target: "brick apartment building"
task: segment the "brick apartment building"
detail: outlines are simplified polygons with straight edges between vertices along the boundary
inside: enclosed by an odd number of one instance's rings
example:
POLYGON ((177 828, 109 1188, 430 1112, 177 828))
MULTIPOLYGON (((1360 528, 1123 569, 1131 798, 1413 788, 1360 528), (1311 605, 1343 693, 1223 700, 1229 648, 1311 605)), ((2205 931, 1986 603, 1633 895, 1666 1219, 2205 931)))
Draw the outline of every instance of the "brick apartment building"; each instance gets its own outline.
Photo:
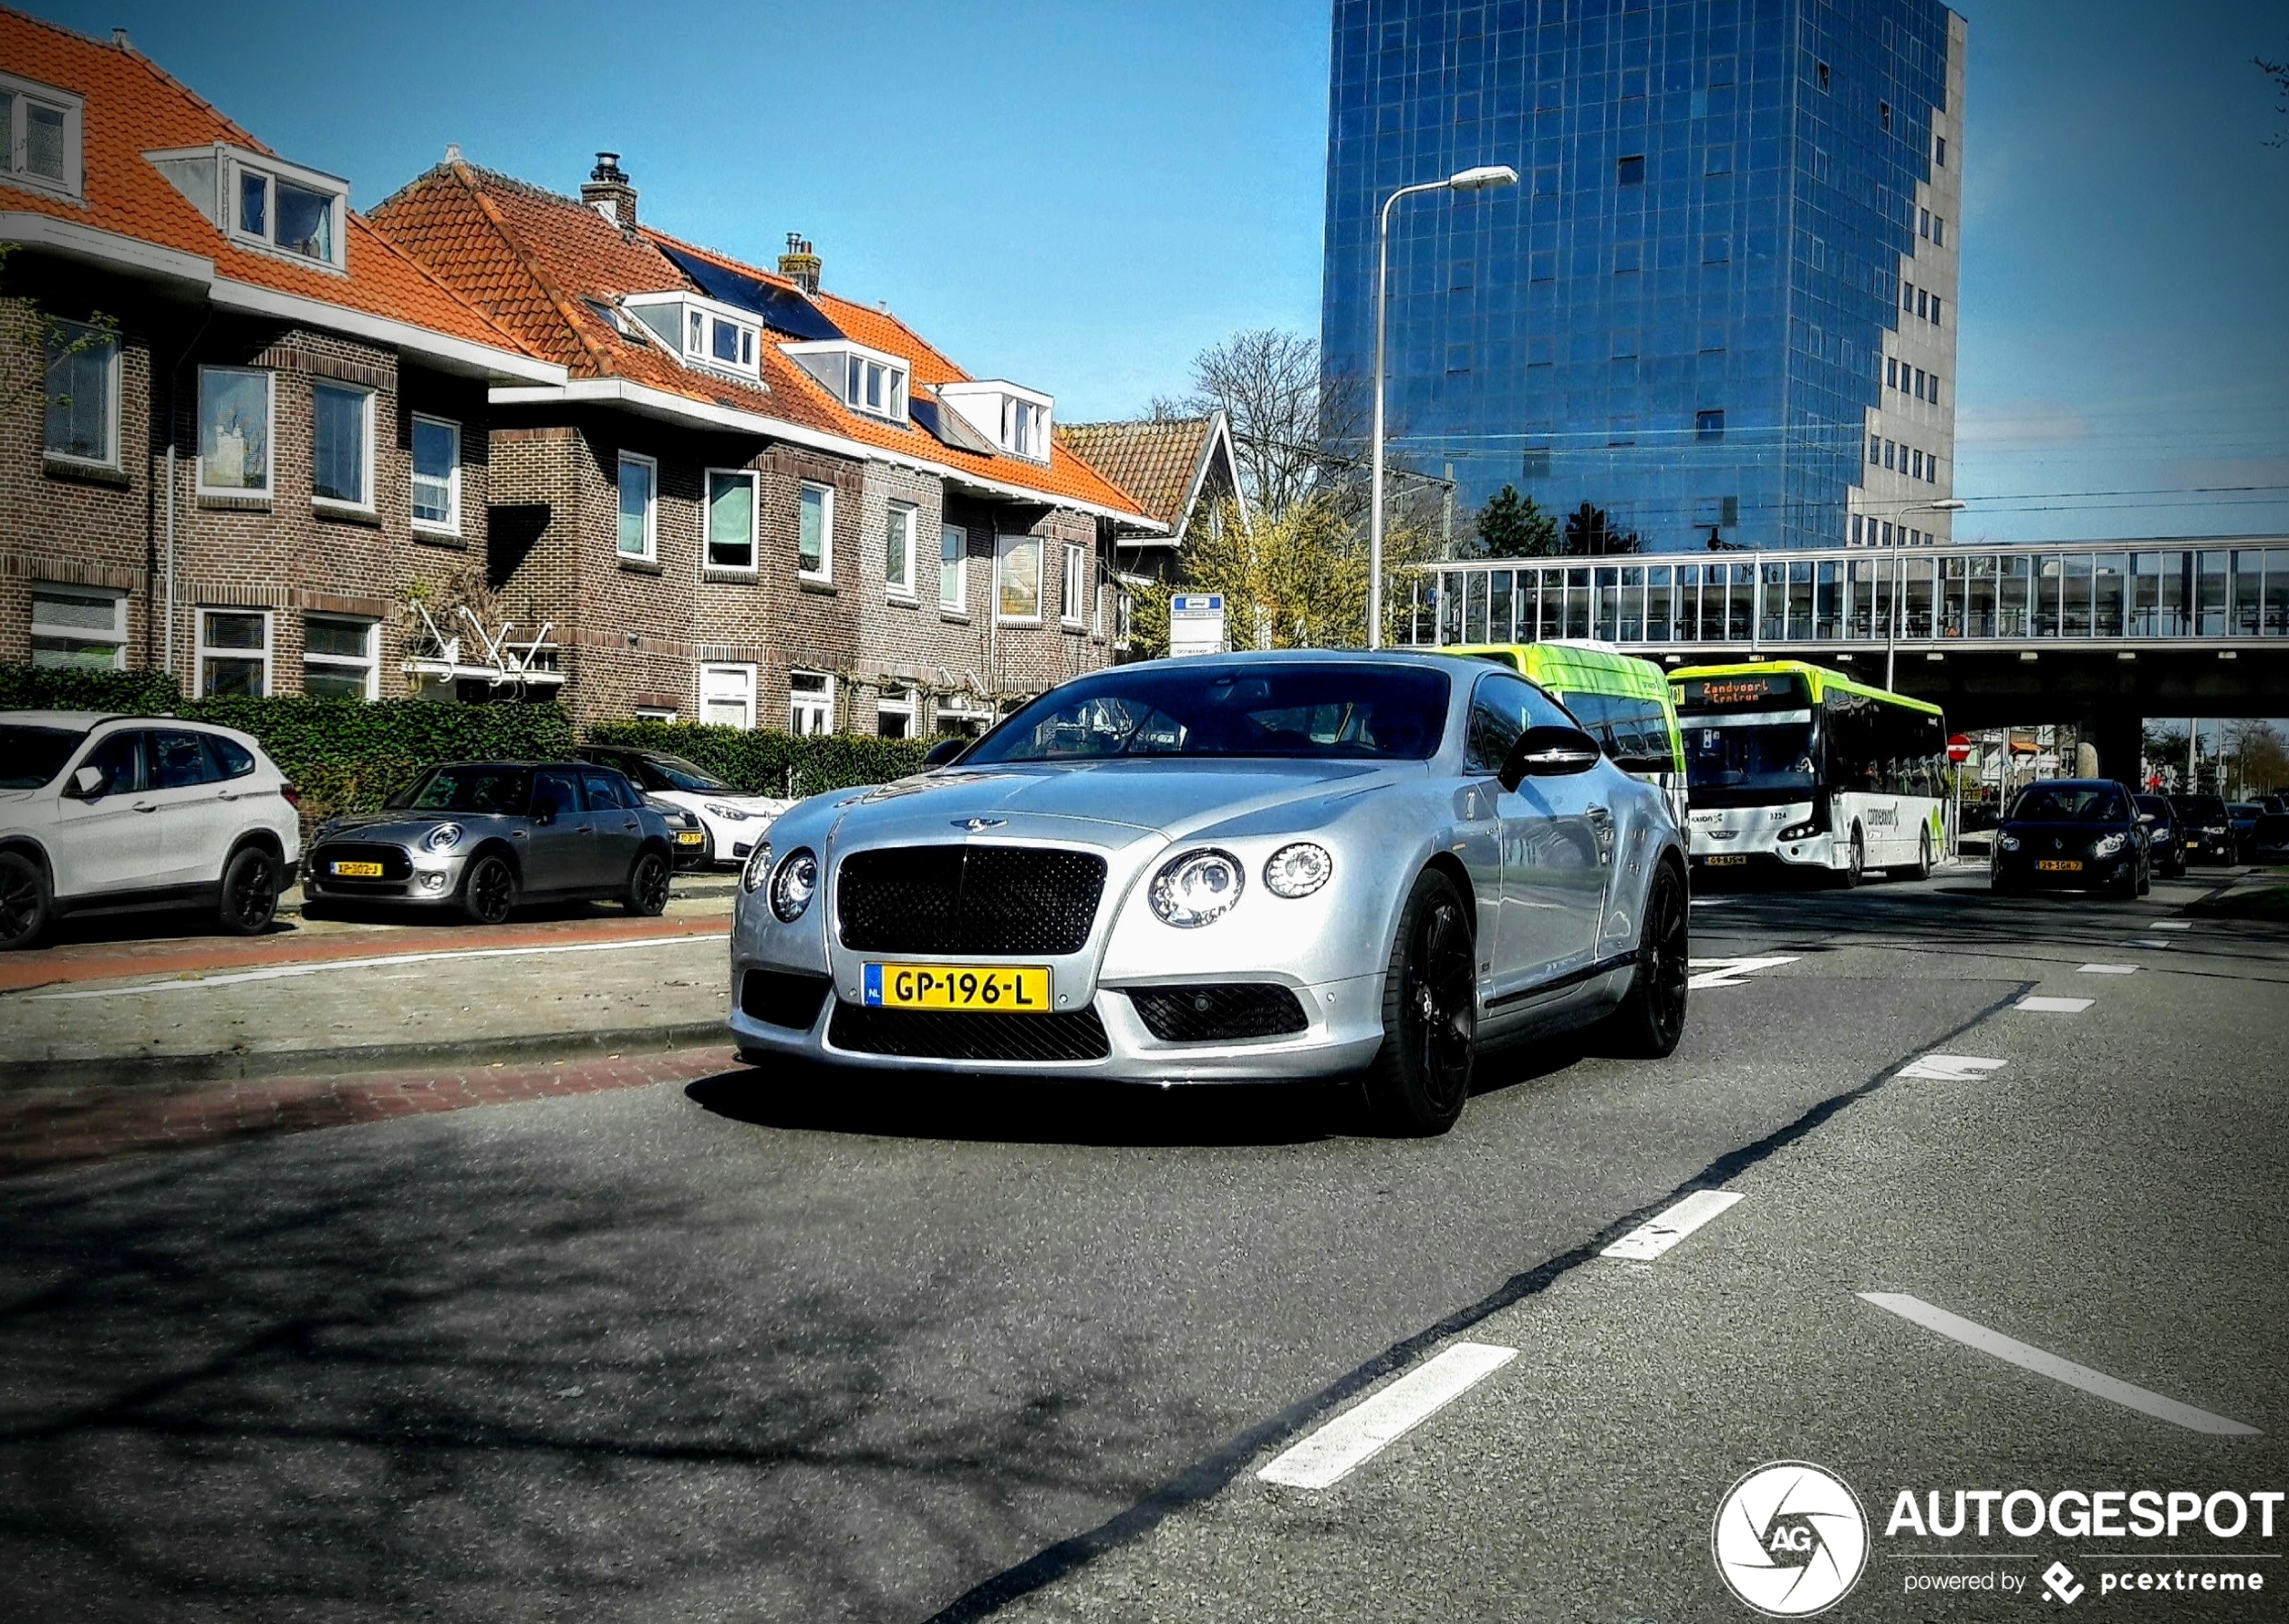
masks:
POLYGON ((402 693, 401 614, 413 583, 442 580, 487 547, 488 388, 560 382, 561 368, 527 356, 505 332, 379 236, 349 205, 348 184, 281 158, 138 53, 122 34, 102 43, 14 12, 0 10, 0 102, 11 139, 0 151, 0 243, 10 244, 0 294, 0 661, 170 669, 195 692, 402 693))
POLYGON ((475 699, 558 693, 583 721, 641 716, 896 734, 978 729, 1006 702, 1108 660, 1113 544, 1163 527, 1055 436, 1053 397, 1015 382, 973 379, 887 312, 823 292, 807 243, 766 272, 640 226, 634 188, 607 158, 575 199, 447 159, 364 217, 349 207, 349 183, 282 160, 134 50, 0 9, 0 104, 12 132, 0 169, 0 331, 9 382, 0 399, 0 661, 170 669, 190 690, 475 699))

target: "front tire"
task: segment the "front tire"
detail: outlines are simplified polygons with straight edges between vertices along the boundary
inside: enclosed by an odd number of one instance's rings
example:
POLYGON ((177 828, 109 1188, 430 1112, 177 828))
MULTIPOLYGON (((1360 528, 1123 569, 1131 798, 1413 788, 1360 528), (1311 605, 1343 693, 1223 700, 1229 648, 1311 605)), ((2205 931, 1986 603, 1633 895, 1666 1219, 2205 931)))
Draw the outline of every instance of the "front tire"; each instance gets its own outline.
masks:
POLYGON ((657 851, 647 850, 640 853, 632 868, 623 899, 624 905, 629 913, 643 917, 657 917, 664 912, 670 895, 670 866, 666 858, 657 851))
POLYGON ((1838 887, 1847 890, 1856 889, 1864 883, 1865 877, 1865 837, 1861 827, 1856 824, 1851 832, 1848 847, 1848 866, 1837 877, 1838 887))
POLYGON ((223 874, 217 919, 223 931, 237 935, 256 935, 268 930, 276 917, 279 873, 278 863, 265 848, 249 845, 233 853, 223 874))
POLYGON ((1459 1118, 1469 1099, 1476 1033, 1476 983, 1473 940, 1464 899, 1453 881, 1435 869, 1419 874, 1402 908, 1387 968, 1383 1001, 1384 1041, 1363 1081, 1368 1106, 1379 1127, 1396 1136, 1426 1136, 1445 1133, 1459 1118))
POLYGON ((41 866, 21 853, 0 852, 0 951, 32 947, 39 941, 50 921, 53 902, 45 874, 41 866))
POLYGON ((1636 968, 1623 1000, 1600 1028, 1605 1052, 1624 1058, 1655 1060, 1673 1054, 1682 1036, 1689 994, 1689 913, 1684 880, 1672 864, 1662 863, 1650 882, 1643 914, 1636 968))
POLYGON ((1930 832, 1928 824, 1921 830, 1918 860, 1910 871, 1911 878, 1917 880, 1927 880, 1932 872, 1932 853, 1930 832))
POLYGON ((515 871, 504 857, 488 853, 473 861, 465 875, 461 890, 461 908, 467 918, 477 925, 497 926, 505 922, 515 904, 518 888, 515 871))

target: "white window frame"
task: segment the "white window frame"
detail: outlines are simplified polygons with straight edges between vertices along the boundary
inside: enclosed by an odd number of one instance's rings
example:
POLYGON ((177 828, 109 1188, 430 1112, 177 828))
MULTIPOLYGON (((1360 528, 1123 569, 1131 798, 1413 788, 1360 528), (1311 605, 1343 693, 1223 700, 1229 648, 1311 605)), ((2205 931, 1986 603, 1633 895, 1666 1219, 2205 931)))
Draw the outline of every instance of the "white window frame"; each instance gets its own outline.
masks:
POLYGON ((734 575, 752 578, 758 573, 761 489, 759 475, 753 469, 710 468, 703 470, 703 493, 701 520, 701 566, 704 573, 716 576, 734 575), (745 482, 750 493, 747 543, 748 561, 743 565, 716 562, 712 556, 715 538, 712 527, 716 482, 720 480, 745 482))
POLYGON ((894 501, 888 504, 884 535, 886 596, 905 602, 917 601, 917 542, 918 534, 918 508, 915 504, 894 501), (892 532, 903 525, 905 564, 903 576, 892 576, 889 567, 889 543, 892 532))
POLYGON ((1063 545, 1061 564, 1060 597, 1060 624, 1063 628, 1079 629, 1086 623, 1086 576, 1085 550, 1080 545, 1068 543, 1063 545))
POLYGON ((223 225, 232 242, 299 265, 323 267, 340 273, 345 270, 348 183, 342 178, 236 148, 223 147, 218 178, 223 225), (281 244, 276 239, 278 218, 278 182, 283 180, 305 190, 324 195, 328 198, 328 256, 321 259, 281 244), (242 177, 259 176, 265 183, 264 230, 258 233, 242 228, 242 177))
POLYGON ((877 695, 877 736, 891 736, 883 734, 880 718, 887 715, 903 716, 907 724, 907 731, 899 736, 911 741, 920 736, 921 707, 918 692, 912 688, 900 690, 883 689, 877 695))
POLYGON ((377 400, 376 390, 330 378, 315 377, 312 379, 311 403, 312 503, 315 508, 367 515, 376 512, 374 483, 377 400), (326 391, 356 397, 361 402, 360 426, 362 465, 360 479, 363 499, 352 499, 318 494, 315 487, 317 476, 317 400, 320 394, 326 391))
POLYGON ((698 719, 703 724, 716 725, 710 713, 711 703, 736 702, 742 709, 742 718, 733 725, 748 731, 755 729, 759 672, 755 664, 742 662, 707 662, 699 667, 698 719), (734 698, 720 694, 710 695, 710 680, 734 677, 743 688, 743 695, 734 698))
POLYGON ((686 290, 629 293, 620 296, 620 307, 634 317, 687 366, 750 381, 761 380, 760 358, 763 337, 761 324, 752 314, 686 290), (714 343, 718 327, 735 331, 738 359, 726 360, 715 355, 714 343))
MULTIPOLYGON (((81 586, 75 583, 34 581, 32 585, 29 635, 34 646, 41 637, 81 643, 109 643, 112 648, 111 671, 126 670, 128 594, 120 589, 81 586), (109 631, 98 631, 92 627, 44 623, 39 619, 41 596, 44 593, 108 599, 113 607, 113 624, 109 631)), ((35 646, 30 651, 32 657, 39 652, 35 646)))
POLYGON ((84 196, 84 99, 81 96, 9 73, 0 72, 0 92, 12 97, 5 129, 0 131, 0 175, 5 175, 9 185, 79 199, 84 196), (30 105, 35 101, 64 114, 62 139, 62 174, 59 178, 38 175, 28 169, 30 105))
POLYGON ((623 450, 617 455, 616 477, 616 508, 615 538, 616 556, 625 561, 656 562, 658 512, 660 497, 658 459, 623 450), (643 550, 639 553, 625 550, 620 525, 625 514, 621 497, 627 469, 632 465, 640 466, 647 471, 648 488, 643 515, 643 550))
POLYGON ((210 657, 242 661, 255 657, 248 649, 213 646, 207 640, 209 616, 217 614, 258 616, 263 625, 264 640, 260 657, 262 671, 260 698, 276 694, 274 666, 277 643, 276 611, 251 607, 206 604, 195 607, 194 681, 197 697, 207 697, 205 664, 210 657))
POLYGON ((1046 543, 1044 537, 1029 534, 997 534, 992 606, 997 624, 1037 626, 1044 624, 1045 589, 1044 572, 1046 543), (1034 609, 1031 615, 1011 614, 1005 609, 1004 591, 1008 561, 1016 552, 1030 546, 1035 553, 1034 609))
POLYGON ((671 724, 679 721, 679 712, 676 707, 638 705, 634 707, 634 719, 638 721, 660 722, 671 724))
POLYGON ((796 532, 796 556, 798 579, 831 584, 834 578, 834 533, 837 490, 833 484, 804 479, 798 486, 796 532), (802 564, 801 543, 801 511, 803 495, 809 492, 820 493, 821 530, 820 540, 820 564, 816 570, 806 569, 802 564))
POLYGON ((122 468, 121 434, 122 417, 120 394, 122 346, 116 333, 108 333, 93 325, 60 318, 50 318, 54 328, 63 330, 66 345, 80 342, 86 335, 99 335, 109 354, 104 379, 106 397, 105 415, 108 455, 91 459, 46 444, 45 405, 53 399, 53 389, 48 387, 47 359, 42 355, 43 382, 42 444, 44 458, 84 467, 117 470, 122 468))
POLYGON ((413 529, 430 534, 460 535, 461 525, 461 461, 462 431, 460 422, 415 412, 411 418, 413 428, 408 445, 409 511, 413 529), (417 462, 419 429, 424 426, 446 428, 451 435, 452 452, 446 479, 447 515, 444 520, 426 519, 415 513, 412 499, 413 481, 420 478, 417 462))
POLYGON ((835 732, 836 681, 834 674, 799 670, 790 670, 789 684, 789 731, 798 737, 835 732), (797 688, 797 678, 815 679, 821 686, 807 691, 797 688), (824 725, 807 729, 803 723, 807 714, 824 720, 824 725))
POLYGON ((270 500, 275 497, 277 483, 277 373, 267 369, 202 365, 199 369, 199 385, 195 420, 196 461, 196 486, 198 495, 245 500, 270 500), (260 377, 264 382, 266 415, 264 434, 265 483, 260 487, 210 487, 206 481, 205 435, 206 379, 216 375, 260 377))
POLYGON ((320 613, 305 615, 304 691, 307 693, 306 671, 313 665, 342 669, 363 668, 365 675, 363 698, 369 701, 379 698, 378 622, 366 617, 320 613), (312 623, 360 627, 364 633, 368 653, 362 658, 312 652, 308 633, 312 623))
POLYGON ((940 570, 939 602, 942 612, 966 614, 967 562, 968 532, 964 527, 946 524, 942 521, 939 554, 940 570), (949 537, 958 538, 952 572, 953 596, 949 599, 945 594, 946 570, 945 545, 949 537))
POLYGON ((783 343, 780 349, 849 409, 861 415, 898 424, 907 422, 912 384, 910 364, 905 358, 843 339, 783 343), (866 403, 865 386, 870 371, 880 373, 884 388, 883 405, 877 406, 866 403))

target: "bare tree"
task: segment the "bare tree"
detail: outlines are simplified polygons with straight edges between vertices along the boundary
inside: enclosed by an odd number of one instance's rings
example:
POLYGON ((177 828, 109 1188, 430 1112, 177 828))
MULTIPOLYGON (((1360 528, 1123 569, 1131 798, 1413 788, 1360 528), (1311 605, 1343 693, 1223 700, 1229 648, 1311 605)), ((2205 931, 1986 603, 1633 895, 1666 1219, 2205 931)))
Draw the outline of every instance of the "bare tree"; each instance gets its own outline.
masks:
MULTIPOLYGON (((2253 62, 2272 82, 2280 99, 2276 102, 2276 113, 2289 122, 2289 58, 2275 61, 2263 57, 2254 57, 2253 62)), ((2275 147, 2289 146, 2289 123, 2276 132, 2266 144, 2275 147)))
POLYGON ((1273 329, 1245 330, 1200 352, 1193 361, 1190 394, 1179 399, 1155 398, 1151 406, 1154 417, 1196 416, 1221 407, 1228 416, 1244 488, 1251 505, 1272 514, 1284 513, 1327 487, 1349 466, 1351 459, 1330 448, 1359 442, 1365 434, 1360 392, 1345 379, 1323 388, 1318 343, 1307 335, 1273 329))

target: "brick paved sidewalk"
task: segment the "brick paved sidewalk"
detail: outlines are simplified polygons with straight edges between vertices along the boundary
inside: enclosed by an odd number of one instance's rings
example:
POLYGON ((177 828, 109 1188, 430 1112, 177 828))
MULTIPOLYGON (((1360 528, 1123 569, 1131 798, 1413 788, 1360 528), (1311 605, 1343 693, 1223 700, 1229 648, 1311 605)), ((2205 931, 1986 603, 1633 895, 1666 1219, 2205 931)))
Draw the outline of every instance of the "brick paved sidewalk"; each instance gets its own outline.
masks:
POLYGON ((327 1077, 282 1078, 193 1085, 171 1090, 37 1090, 0 1096, 0 1178, 18 1177, 50 1168, 217 1143, 498 1103, 693 1081, 725 1072, 736 1063, 727 1046, 565 1062, 433 1069, 327 1077))

